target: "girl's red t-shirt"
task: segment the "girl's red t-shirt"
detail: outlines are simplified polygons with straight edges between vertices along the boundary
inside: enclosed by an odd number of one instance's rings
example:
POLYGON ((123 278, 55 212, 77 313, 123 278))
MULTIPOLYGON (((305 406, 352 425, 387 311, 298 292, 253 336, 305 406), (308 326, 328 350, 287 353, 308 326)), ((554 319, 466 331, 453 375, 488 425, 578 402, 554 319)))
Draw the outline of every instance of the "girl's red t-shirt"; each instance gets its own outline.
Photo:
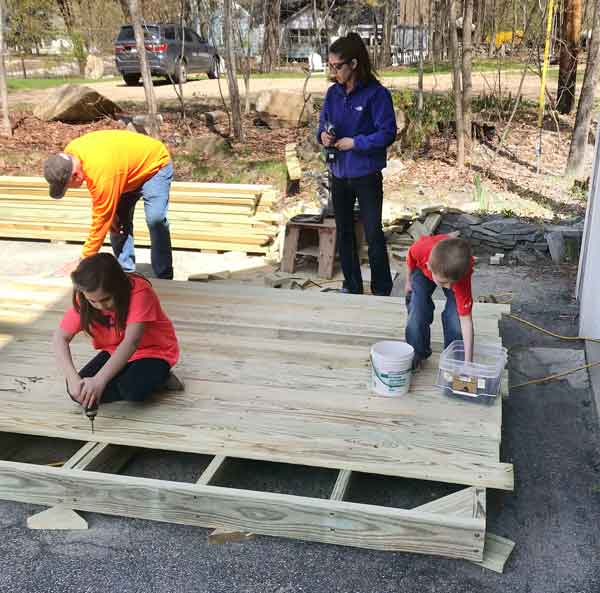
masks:
MULTIPOLYGON (((177 338, 172 323, 163 310, 156 293, 148 281, 139 276, 131 275, 130 280, 132 287, 127 324, 141 322, 145 324, 143 334, 137 349, 130 358, 128 362, 143 358, 158 358, 166 361, 171 367, 175 365, 179 357, 179 348, 177 338)), ((116 313, 109 311, 102 311, 109 320, 109 327, 95 323, 91 325, 93 345, 95 349, 107 351, 112 355, 124 338, 124 332, 117 331, 115 324, 116 313)), ((73 335, 82 331, 79 314, 74 308, 70 308, 65 314, 59 326, 67 333, 73 335)))

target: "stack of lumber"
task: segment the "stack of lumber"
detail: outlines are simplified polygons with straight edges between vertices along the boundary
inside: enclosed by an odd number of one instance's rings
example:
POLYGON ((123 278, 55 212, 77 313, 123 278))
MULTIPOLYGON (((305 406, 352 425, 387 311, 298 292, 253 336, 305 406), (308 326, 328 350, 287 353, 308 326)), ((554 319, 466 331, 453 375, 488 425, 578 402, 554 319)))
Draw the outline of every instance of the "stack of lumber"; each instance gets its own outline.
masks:
MULTIPOLYGON (((269 245, 278 232, 278 215, 271 209, 279 194, 271 185, 256 185, 174 182, 171 187, 169 214, 173 247, 180 248, 257 253, 267 253, 269 245)), ((86 188, 70 189, 62 200, 54 200, 49 197, 47 181, 40 177, 18 177, 0 176, 0 206, 2 210, 0 238, 39 239, 81 242, 85 241, 91 219, 91 198, 86 188)), ((136 245, 150 245, 149 234, 145 223, 143 204, 140 199, 134 219, 136 245)))

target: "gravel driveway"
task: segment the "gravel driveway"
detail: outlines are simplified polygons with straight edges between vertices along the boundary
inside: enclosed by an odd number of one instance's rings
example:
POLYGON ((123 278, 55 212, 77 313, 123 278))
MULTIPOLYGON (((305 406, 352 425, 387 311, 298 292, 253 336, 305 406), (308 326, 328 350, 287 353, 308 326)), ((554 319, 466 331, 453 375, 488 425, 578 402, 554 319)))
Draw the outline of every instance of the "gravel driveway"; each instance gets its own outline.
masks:
MULTIPOLYGON (((143 86, 127 87, 122 79, 87 84, 114 101, 144 101, 143 86)), ((188 99, 216 99, 220 97, 219 82, 224 96, 228 95, 226 79, 212 80, 202 78, 190 80, 184 87, 184 97, 188 99)), ((304 78, 258 78, 250 80, 250 92, 252 96, 261 91, 274 89, 301 91, 304 83, 304 78)), ((473 74, 473 88, 474 94, 498 92, 498 75, 494 72, 486 72, 473 74)), ((10 105, 42 102, 54 89, 45 89, 33 91, 12 93, 8 95, 10 105)), ((447 91, 452 88, 451 74, 425 75, 424 86, 426 91, 447 91)), ((403 76, 401 77, 388 77, 381 79, 388 88, 417 88, 418 80, 417 76, 403 76)), ((522 75, 517 71, 512 71, 501 75, 501 89, 504 95, 510 90, 514 97, 522 75)), ((155 91, 158 102, 178 99, 172 85, 163 80, 155 80, 155 91)), ((523 86, 523 96, 536 101, 539 94, 539 77, 528 73, 523 86)), ((323 74, 317 74, 310 78, 307 89, 310 93, 323 94, 329 85, 323 74)), ((550 79, 549 89, 552 93, 557 82, 550 79)), ((239 83, 242 95, 245 91, 243 82, 240 78, 239 83)))

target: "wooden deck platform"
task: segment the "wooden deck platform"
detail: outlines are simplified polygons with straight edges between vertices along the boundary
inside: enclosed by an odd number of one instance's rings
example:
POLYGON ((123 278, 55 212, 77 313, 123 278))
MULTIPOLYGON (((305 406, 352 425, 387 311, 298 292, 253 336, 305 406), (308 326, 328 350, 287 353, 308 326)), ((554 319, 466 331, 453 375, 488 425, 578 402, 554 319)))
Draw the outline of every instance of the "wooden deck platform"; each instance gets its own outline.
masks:
MULTIPOLYGON (((434 385, 438 354, 434 355, 424 370, 415 376, 409 396, 398 398, 380 398, 369 393, 369 347, 378 340, 402 338, 406 313, 402 299, 275 290, 239 285, 153 281, 164 306, 174 322, 183 349, 177 372, 187 384, 185 393, 156 395, 152 402, 136 406, 120 402, 100 407, 93 447, 139 447, 215 455, 216 468, 227 457, 283 462, 339 470, 338 482, 329 500, 324 500, 211 486, 205 471, 194 485, 99 473, 78 461, 59 469, 0 460, 0 498, 51 505, 68 503, 71 508, 381 549, 415 551, 482 561, 485 537, 485 488, 513 489, 513 466, 500 462, 501 398, 492 407, 446 398, 434 385), (466 489, 412 511, 343 501, 344 485, 354 471, 466 485, 466 489)), ((71 291, 64 279, 3 283, 0 303, 0 433, 16 433, 90 441, 89 424, 64 395, 64 383, 56 369, 49 340, 68 303, 71 291)), ((498 343, 498 319, 507 306, 475 304, 474 314, 477 339, 498 343)), ((93 353, 85 338, 74 340, 75 363, 82 366, 93 353)), ((441 323, 437 319, 432 329, 434 350, 441 351, 441 323)))

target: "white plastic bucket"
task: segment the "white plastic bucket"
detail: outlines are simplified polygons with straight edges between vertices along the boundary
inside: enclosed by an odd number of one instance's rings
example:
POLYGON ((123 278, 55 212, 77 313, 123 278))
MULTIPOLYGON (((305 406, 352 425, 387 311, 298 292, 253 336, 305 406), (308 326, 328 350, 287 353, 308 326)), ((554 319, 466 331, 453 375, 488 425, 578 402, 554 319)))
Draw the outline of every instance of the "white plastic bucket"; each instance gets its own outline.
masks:
POLYGON ((372 389, 376 394, 384 396, 399 396, 408 393, 410 386, 414 353, 413 347, 402 341, 382 341, 373 345, 371 349, 372 389))

